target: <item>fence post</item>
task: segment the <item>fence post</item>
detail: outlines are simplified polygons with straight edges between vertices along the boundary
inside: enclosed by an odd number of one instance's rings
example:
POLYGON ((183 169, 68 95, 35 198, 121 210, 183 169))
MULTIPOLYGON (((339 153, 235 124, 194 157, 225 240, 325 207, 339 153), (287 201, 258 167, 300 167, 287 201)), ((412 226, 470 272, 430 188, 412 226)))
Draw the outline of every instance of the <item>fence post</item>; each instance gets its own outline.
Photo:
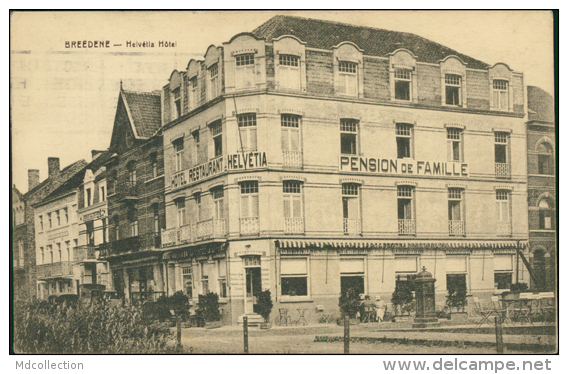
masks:
POLYGON ((248 320, 247 316, 243 316, 243 328, 244 346, 244 353, 247 354, 248 354, 249 351, 248 346, 248 320))
POLYGON ((178 347, 180 347, 182 346, 181 341, 181 331, 182 333, 181 326, 181 317, 180 315, 176 315, 177 336, 178 347))
POLYGON ((496 343, 496 347, 497 353, 503 353, 503 334, 501 318, 498 314, 496 317, 495 315, 495 323, 496 343))
POLYGON ((349 333, 350 326, 350 320, 348 315, 346 314, 344 317, 344 354, 349 354, 350 332, 349 333))

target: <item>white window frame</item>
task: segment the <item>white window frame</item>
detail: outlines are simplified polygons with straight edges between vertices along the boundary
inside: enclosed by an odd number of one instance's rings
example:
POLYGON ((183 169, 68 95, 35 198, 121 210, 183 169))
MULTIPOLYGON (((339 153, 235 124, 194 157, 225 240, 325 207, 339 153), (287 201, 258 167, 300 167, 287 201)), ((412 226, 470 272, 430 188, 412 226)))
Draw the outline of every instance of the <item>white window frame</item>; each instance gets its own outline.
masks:
POLYGON ((339 60, 338 63, 338 78, 340 82, 338 87, 345 87, 345 92, 338 92, 341 94, 351 96, 358 96, 359 92, 359 64, 355 62, 349 61, 343 61, 339 60))
POLYGON ((509 94, 510 84, 509 80, 499 79, 494 79, 492 83, 493 107, 494 109, 499 110, 508 111, 511 106, 509 94), (506 103, 503 103, 502 97, 506 97, 506 103))
POLYGON ((241 218, 259 218, 259 190, 258 181, 244 181, 240 183, 240 206, 241 218), (247 208, 246 213, 243 208, 246 204, 247 208), (253 204, 253 202, 256 198, 256 205, 253 204))
POLYGON ((175 199, 176 211, 176 223, 178 228, 182 227, 186 225, 186 215, 185 213, 186 209, 185 198, 175 199))
POLYGON ((300 56, 289 54, 278 54, 278 79, 279 89, 290 90, 300 90, 302 84, 301 73, 301 60, 300 56))
POLYGON ((413 102, 413 71, 409 69, 395 68, 394 71, 394 92, 393 96, 395 100, 405 102, 413 102), (408 86, 408 99, 400 98, 396 98, 396 87, 398 82, 407 82, 408 86))
POLYGON ((284 218, 304 218, 303 207, 303 184, 301 181, 293 180, 284 180, 283 183, 284 214, 284 218), (294 215, 294 202, 298 202, 299 206, 298 215, 294 215), (288 212, 286 209, 286 201, 288 201, 288 212))
POLYGON ((227 273, 226 263, 226 259, 218 259, 216 260, 217 272, 217 283, 219 298, 220 298, 224 299, 228 297, 227 273), (221 272, 220 269, 224 266, 224 270, 225 276, 221 276, 221 272), (223 283, 224 285, 224 294, 221 292, 223 287, 223 283))
POLYGON ((360 144, 359 133, 360 125, 359 120, 355 119, 348 118, 340 119, 340 153, 348 155, 358 155, 360 152, 360 147, 359 142, 360 144), (343 153, 343 137, 347 135, 355 139, 355 149, 350 151, 349 153, 343 153))
POLYGON ((463 80, 461 75, 455 74, 445 74, 444 85, 445 96, 444 99, 444 104, 448 106, 461 106, 463 102, 462 88, 462 84, 463 80), (453 88, 457 88, 458 98, 457 103, 453 102, 448 104, 448 87, 453 88))
POLYGON ((397 159, 414 158, 414 125, 407 123, 396 123, 396 129, 397 151, 397 159), (398 139, 403 139, 409 139, 408 144, 408 156, 399 157, 399 152, 398 139))
POLYGON ((219 90, 218 86, 219 80, 219 66, 218 62, 217 62, 213 64, 207 69, 209 84, 208 90, 209 96, 209 100, 211 100, 219 96, 219 90))
POLYGON ((281 256, 279 263, 280 277, 278 290, 282 300, 307 299, 311 299, 311 293, 310 270, 310 256, 281 256), (307 295, 296 295, 294 296, 290 295, 286 295, 282 293, 282 278, 306 278, 306 283, 307 295), (306 274, 282 274, 282 261, 289 260, 300 260, 305 258, 306 262, 306 274))
POLYGON ((239 135, 239 141, 238 148, 243 152, 247 152, 256 151, 258 148, 258 141, 257 122, 256 113, 245 113, 237 115, 237 119, 239 135))
POLYGON ((198 80, 197 76, 195 76, 189 79, 189 88, 190 96, 189 100, 190 110, 194 109, 198 107, 199 89, 198 80))
POLYGON ((223 142, 223 125, 221 120, 218 120, 211 123, 209 126, 211 132, 212 150, 212 157, 210 158, 215 158, 223 156, 223 149, 224 151, 223 142))
POLYGON ((246 89, 255 89, 255 62, 256 58, 254 53, 246 53, 246 54, 235 55, 235 89, 239 90, 246 89), (246 84, 243 85, 243 82, 250 83, 250 86, 246 84))
POLYGON ((464 162, 463 139, 463 129, 448 127, 446 136, 447 138, 447 153, 449 162, 464 162), (457 142, 458 150, 458 159, 455 158, 454 148, 457 142))
POLYGON ((172 109, 172 120, 174 120, 180 117, 181 117, 182 113, 181 94, 181 89, 182 88, 178 87, 171 91, 172 103, 171 101, 172 109))
POLYGON ((292 151, 294 152, 302 150, 301 139, 301 134, 300 130, 302 119, 301 115, 289 114, 281 114, 281 143, 283 151, 292 151), (297 150, 293 146, 294 142, 293 141, 295 135, 297 138, 297 150))
POLYGON ((184 153, 184 140, 182 136, 181 138, 175 139, 172 143, 174 151, 175 158, 174 167, 174 171, 177 172, 182 171, 184 167, 184 161, 183 163, 184 153))

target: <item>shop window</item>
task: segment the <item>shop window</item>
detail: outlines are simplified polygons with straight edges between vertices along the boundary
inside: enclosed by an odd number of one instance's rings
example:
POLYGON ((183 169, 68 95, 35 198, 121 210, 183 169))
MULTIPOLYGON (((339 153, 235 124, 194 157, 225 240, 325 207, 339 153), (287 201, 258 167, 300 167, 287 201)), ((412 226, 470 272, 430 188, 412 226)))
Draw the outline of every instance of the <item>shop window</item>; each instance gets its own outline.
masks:
POLYGON ((281 258, 280 262, 281 266, 281 296, 308 296, 308 258, 281 258))
POLYGON ((510 289, 512 282, 512 273, 495 273, 494 276, 494 284, 496 289, 510 289))
POLYGON ((412 73, 410 70, 402 69, 396 69, 394 73, 394 77, 395 99, 400 100, 410 101, 412 96, 411 92, 412 80, 412 73))
POLYGON ((453 128, 447 128, 447 147, 448 161, 453 162, 462 162, 463 158, 462 153, 463 155, 462 138, 463 132, 461 129, 453 128))
POLYGON ((257 130, 256 113, 248 113, 246 114, 242 114, 237 116, 238 125, 239 131, 239 139, 241 151, 248 152, 257 150, 257 130))
POLYGON ((549 144, 545 143, 540 143, 537 149, 538 156, 538 174, 549 175, 554 175, 554 167, 552 153, 552 148, 549 144))
POLYGON ((363 258, 340 258, 340 290, 342 295, 348 292, 354 292, 360 295, 365 293, 365 266, 363 258))
POLYGON ((412 142, 413 128, 412 124, 396 124, 396 131, 397 153, 397 158, 412 158, 413 154, 412 150, 413 146, 412 142))
POLYGON ((496 289, 509 289, 512 283, 513 277, 513 262, 514 256, 507 254, 503 255, 496 254, 494 257, 494 285, 496 289))
POLYGON ((357 145, 358 135, 359 121, 352 119, 341 119, 340 124, 341 151, 341 154, 350 154, 354 155, 358 153, 357 145))
POLYGON ((447 105, 454 105, 456 106, 461 105, 461 87, 462 77, 458 75, 450 74, 445 74, 445 89, 446 101, 445 101, 447 105))
POLYGON ((341 61, 340 60, 338 68, 339 72, 338 76, 339 80, 337 87, 339 93, 341 93, 352 96, 358 96, 358 64, 353 62, 341 61))
POLYGON ((300 73, 300 57, 294 55, 280 54, 279 57, 278 73, 279 87, 281 89, 297 90, 300 89, 300 84, 301 80, 300 73))
POLYGON ((501 110, 509 110, 509 97, 508 88, 509 82, 505 80, 493 80, 493 104, 494 108, 501 110))

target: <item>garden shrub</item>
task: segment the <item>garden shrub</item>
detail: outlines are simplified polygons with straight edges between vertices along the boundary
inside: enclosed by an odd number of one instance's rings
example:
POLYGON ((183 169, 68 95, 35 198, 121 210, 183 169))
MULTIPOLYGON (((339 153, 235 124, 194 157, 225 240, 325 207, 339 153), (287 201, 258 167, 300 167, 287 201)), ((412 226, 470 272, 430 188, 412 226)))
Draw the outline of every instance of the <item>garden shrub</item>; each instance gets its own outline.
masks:
POLYGON ((450 311, 463 311, 466 305, 467 289, 465 278, 459 277, 452 277, 448 279, 447 287, 448 293, 446 300, 446 304, 450 309, 450 311))
POLYGON ((270 290, 266 290, 259 293, 257 303, 258 308, 258 312, 263 318, 265 322, 269 322, 270 314, 273 307, 273 303, 271 299, 271 295, 270 290))
POLYGON ((358 291, 356 288, 349 288, 342 293, 339 299, 339 305, 341 312, 342 317, 347 315, 351 318, 356 318, 357 314, 359 311, 360 303, 360 299, 358 291))
POLYGON ((42 301, 33 301, 14 304, 14 351, 18 353, 43 354, 117 354, 140 353, 144 354, 172 352, 175 348, 173 334, 169 329, 150 324, 147 320, 143 319, 141 309, 133 306, 118 307, 105 300, 101 300, 88 304, 80 303, 70 306, 62 304, 53 304, 42 301))
POLYGON ((409 315, 413 308, 413 304, 414 298, 412 293, 411 286, 408 282, 397 282, 395 289, 392 295, 391 301, 395 310, 395 314, 402 315, 407 312, 409 315))
POLYGON ((205 295, 199 295, 196 313, 206 321, 209 322, 218 321, 222 318, 219 309, 219 298, 217 294, 211 292, 205 295))

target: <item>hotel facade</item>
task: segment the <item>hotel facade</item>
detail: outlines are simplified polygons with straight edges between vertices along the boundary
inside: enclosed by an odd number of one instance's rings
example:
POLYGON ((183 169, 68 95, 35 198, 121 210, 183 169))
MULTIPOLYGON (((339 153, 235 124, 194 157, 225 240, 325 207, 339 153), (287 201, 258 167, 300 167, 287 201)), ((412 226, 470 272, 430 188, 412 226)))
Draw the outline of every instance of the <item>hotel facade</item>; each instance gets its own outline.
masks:
POLYGON ((162 270, 166 295, 183 290, 196 305, 198 294, 218 293, 225 323, 239 323, 244 315, 255 321, 256 294, 269 289, 275 306, 270 317, 275 322, 282 308, 295 320, 303 316, 312 324, 325 315, 339 316, 338 300, 342 290, 354 286, 362 295, 380 296, 388 302, 398 282, 409 282, 424 266, 436 280, 436 304, 445 305, 446 283, 455 277, 466 281, 469 296, 488 298, 528 276, 516 251, 526 251, 528 229, 526 136, 523 75, 502 62, 492 66, 412 34, 278 15, 250 33, 241 33, 219 46, 209 46, 202 61, 190 60, 185 71, 173 71, 162 93, 162 123, 159 132, 163 139, 165 198, 165 228, 161 233, 162 270))

